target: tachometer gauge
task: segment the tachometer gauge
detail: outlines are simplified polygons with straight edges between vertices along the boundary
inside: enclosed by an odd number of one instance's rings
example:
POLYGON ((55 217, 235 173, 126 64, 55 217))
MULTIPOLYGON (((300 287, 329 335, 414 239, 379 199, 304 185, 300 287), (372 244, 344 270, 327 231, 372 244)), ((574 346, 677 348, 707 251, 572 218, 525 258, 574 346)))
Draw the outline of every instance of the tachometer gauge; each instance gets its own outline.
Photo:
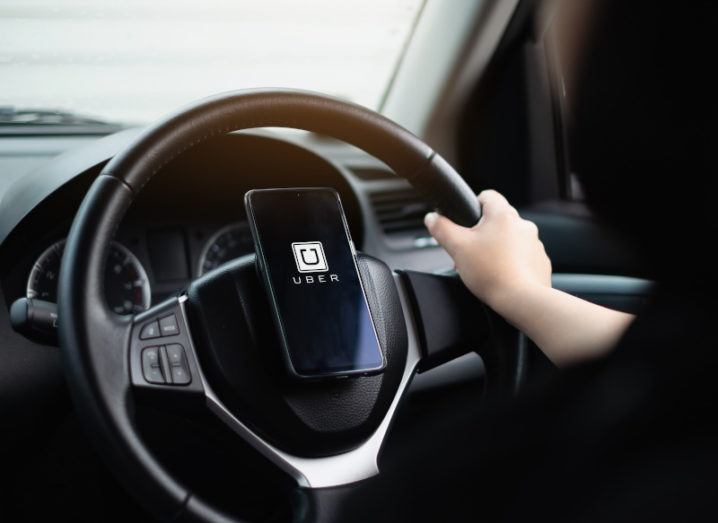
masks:
MULTIPOLYGON (((117 314, 124 315, 140 312, 149 308, 151 299, 150 288, 147 274, 138 259, 127 248, 116 242, 112 242, 107 262, 105 277, 105 293, 108 306, 117 314)), ((65 244, 65 240, 61 240, 52 245, 42 253, 34 265, 28 278, 26 293, 28 300, 33 298, 57 303, 57 280, 65 244)))
POLYGON ((254 246, 250 229, 246 223, 233 223, 219 230, 208 240, 203 249, 200 258, 198 271, 200 276, 210 271, 228 261, 253 252, 254 246))

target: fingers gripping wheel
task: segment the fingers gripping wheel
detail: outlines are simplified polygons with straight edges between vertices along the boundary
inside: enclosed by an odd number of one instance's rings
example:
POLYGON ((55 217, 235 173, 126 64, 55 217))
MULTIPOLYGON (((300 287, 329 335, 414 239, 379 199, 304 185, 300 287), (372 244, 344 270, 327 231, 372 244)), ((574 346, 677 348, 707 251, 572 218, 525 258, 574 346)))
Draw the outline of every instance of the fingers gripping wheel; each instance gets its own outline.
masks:
MULTIPOLYGON (((303 484, 310 487, 349 483, 376 473, 377 454, 398 401, 421 357, 406 297, 384 281, 372 291, 381 303, 398 302, 406 321, 407 353, 394 380, 374 385, 386 399, 379 410, 356 408, 375 421, 358 439, 327 442, 327 448, 306 450, 302 457, 300 448, 282 442, 280 435, 268 442, 261 433, 271 434, 258 417, 242 421, 230 404, 233 391, 213 369, 212 339, 203 335, 201 321, 193 338, 187 318, 201 315, 205 303, 191 303, 191 315, 184 315, 188 303, 177 300, 163 304, 132 320, 115 316, 105 305, 102 284, 104 264, 112 237, 135 196, 156 172, 184 151, 210 137, 242 129, 268 126, 299 128, 338 138, 361 148, 380 159, 426 194, 444 213, 463 225, 475 225, 480 211, 473 193, 457 173, 421 140, 389 120, 369 110, 328 97, 305 92, 260 90, 229 93, 198 102, 148 128, 134 143, 108 163, 90 188, 75 218, 66 245, 59 283, 60 343, 68 381, 77 409, 101 452, 124 483, 147 508, 162 518, 187 517, 206 521, 224 518, 220 511, 197 498, 163 468, 139 438, 132 419, 133 391, 199 398, 257 448, 303 484)), ((279 395, 290 414, 301 421, 299 405, 310 395, 305 391, 300 399, 279 395)), ((199 290, 202 279, 192 287, 199 290)), ((325 393, 315 390, 318 397, 325 393)))

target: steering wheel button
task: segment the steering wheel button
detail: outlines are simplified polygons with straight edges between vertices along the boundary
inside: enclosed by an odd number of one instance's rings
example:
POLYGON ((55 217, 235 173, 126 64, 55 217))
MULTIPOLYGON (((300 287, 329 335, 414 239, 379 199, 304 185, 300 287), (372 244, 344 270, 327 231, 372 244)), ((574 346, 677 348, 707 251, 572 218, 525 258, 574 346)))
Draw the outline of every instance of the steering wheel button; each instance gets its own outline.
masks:
POLYGON ((150 383, 161 384, 166 382, 161 369, 159 347, 149 347, 142 350, 142 367, 145 380, 150 383))
POLYGON ((184 348, 178 344, 170 344, 165 347, 165 351, 170 368, 172 383, 178 385, 185 385, 190 383, 191 379, 187 362, 184 352, 184 348))
POLYGON ((157 356, 157 352, 153 349, 149 349, 145 351, 146 364, 147 363, 148 364, 152 367, 159 367, 159 361, 157 356))
POLYGON ((159 322, 161 336, 173 336, 179 334, 179 329, 176 316, 173 314, 160 319, 159 322))
POLYGON ((179 366, 184 364, 184 354, 183 347, 178 344, 171 344, 166 346, 166 350, 169 363, 172 366, 179 366))
POLYGON ((142 327, 140 334, 140 339, 144 340, 156 338, 160 337, 160 331, 158 321, 154 321, 147 324, 142 327))
POLYGON ((174 366, 171 367, 172 379, 172 383, 176 385, 186 385, 190 383, 190 377, 188 372, 185 367, 174 366))

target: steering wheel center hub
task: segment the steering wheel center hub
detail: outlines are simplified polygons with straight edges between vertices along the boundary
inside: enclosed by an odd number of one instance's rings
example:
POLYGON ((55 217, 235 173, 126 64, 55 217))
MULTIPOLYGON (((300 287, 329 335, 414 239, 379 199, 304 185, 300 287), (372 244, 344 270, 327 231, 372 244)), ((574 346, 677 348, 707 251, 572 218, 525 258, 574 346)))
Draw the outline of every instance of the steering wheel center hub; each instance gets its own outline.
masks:
POLYGON ((367 289, 367 299, 376 322, 377 334, 387 359, 387 369, 380 375, 307 382, 297 382, 289 379, 280 360, 280 343, 272 321, 268 301, 255 267, 255 255, 248 255, 192 283, 188 291, 187 311, 192 325, 194 338, 204 349, 198 356, 207 381, 226 406, 236 415, 275 446, 293 454, 303 456, 320 456, 341 453, 357 446, 373 432, 384 417, 399 385, 405 364, 407 347, 406 328, 390 270, 380 261, 364 255, 358 257, 358 268, 375 284, 367 289), (380 297, 375 290, 377 285, 395 290, 380 297))

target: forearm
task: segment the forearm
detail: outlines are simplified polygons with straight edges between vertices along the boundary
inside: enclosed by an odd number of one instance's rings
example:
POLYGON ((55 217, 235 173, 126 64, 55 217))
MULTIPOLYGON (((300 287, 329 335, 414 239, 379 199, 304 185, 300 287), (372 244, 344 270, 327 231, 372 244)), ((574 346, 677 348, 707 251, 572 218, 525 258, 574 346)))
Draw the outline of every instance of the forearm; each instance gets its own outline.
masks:
POLYGON ((616 344, 634 318, 634 316, 597 305, 555 289, 539 285, 528 288, 523 288, 515 292, 508 292, 493 300, 492 307, 508 321, 534 341, 553 363, 562 366, 600 356, 610 351, 616 344))
POLYGON ((490 190, 481 192, 478 198, 482 206, 482 217, 478 224, 470 228, 460 226, 445 217, 432 212, 426 216, 425 223, 430 232, 452 257, 459 275, 472 293, 532 339, 555 364, 564 365, 602 355, 614 347, 632 320, 633 316, 598 306, 551 288, 552 265, 539 238, 537 225, 521 218, 518 212, 498 193, 490 190))

